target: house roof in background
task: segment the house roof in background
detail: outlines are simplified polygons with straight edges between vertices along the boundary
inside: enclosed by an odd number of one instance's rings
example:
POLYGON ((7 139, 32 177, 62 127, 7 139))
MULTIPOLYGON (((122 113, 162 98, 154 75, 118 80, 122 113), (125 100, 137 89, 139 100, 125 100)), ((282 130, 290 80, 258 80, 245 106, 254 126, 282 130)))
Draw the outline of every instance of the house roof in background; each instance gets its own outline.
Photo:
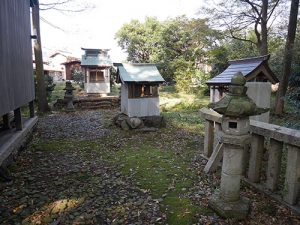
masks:
POLYGON ((81 63, 81 60, 79 59, 72 59, 66 62, 61 63, 61 65, 64 65, 76 63, 81 63))
POLYGON ((118 75, 123 83, 126 82, 152 82, 161 83, 165 81, 159 72, 157 68, 156 64, 135 63, 136 64, 120 63, 114 63, 114 66, 117 66, 118 70, 118 75))
POLYGON ((213 78, 208 81, 207 82, 208 85, 230 84, 232 76, 238 72, 242 72, 248 82, 247 78, 248 78, 252 75, 258 71, 266 70, 268 74, 265 74, 268 78, 270 82, 274 84, 280 81, 278 79, 276 76, 271 70, 268 65, 268 62, 270 55, 266 55, 264 56, 234 60, 229 61, 229 67, 224 71, 220 74, 213 78))

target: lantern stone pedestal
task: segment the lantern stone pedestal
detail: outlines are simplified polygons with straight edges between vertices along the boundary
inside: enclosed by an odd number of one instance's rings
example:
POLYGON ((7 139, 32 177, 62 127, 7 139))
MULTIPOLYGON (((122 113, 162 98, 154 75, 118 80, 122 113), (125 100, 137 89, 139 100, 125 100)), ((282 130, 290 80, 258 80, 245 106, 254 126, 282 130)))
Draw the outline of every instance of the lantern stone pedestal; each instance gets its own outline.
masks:
POLYGON ((209 200, 209 206, 214 209, 217 213, 223 217, 228 218, 232 218, 243 219, 248 215, 250 202, 249 199, 240 196, 240 182, 243 170, 243 150, 245 145, 249 144, 250 135, 228 135, 221 131, 221 141, 223 144, 223 162, 222 169, 221 184, 220 191, 215 193, 209 200))

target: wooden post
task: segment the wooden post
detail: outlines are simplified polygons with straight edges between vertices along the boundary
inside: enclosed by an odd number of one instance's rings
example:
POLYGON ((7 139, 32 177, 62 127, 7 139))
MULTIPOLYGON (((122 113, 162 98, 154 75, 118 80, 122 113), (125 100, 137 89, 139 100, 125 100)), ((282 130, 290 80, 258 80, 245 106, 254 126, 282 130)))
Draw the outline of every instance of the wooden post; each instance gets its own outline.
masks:
POLYGON ((207 120, 206 119, 205 126, 204 144, 204 154, 206 157, 210 157, 213 151, 214 133, 214 125, 213 121, 207 120))
POLYGON ((264 137, 256 134, 252 133, 251 144, 251 148, 249 164, 248 177, 249 181, 254 182, 254 183, 259 182, 260 178, 260 171, 262 158, 263 154, 264 144, 264 137))
POLYGON ((283 197, 286 202, 292 205, 293 205, 297 202, 298 194, 299 196, 300 182, 300 148, 296 146, 288 145, 287 146, 288 151, 287 156, 287 164, 285 178, 285 184, 283 193, 283 197))
POLYGON ((204 169, 204 172, 206 173, 215 172, 223 156, 223 143, 219 142, 214 148, 213 152, 208 161, 204 169))
POLYGON ((47 96, 45 82, 44 75, 43 62, 42 47, 41 43, 40 26, 39 4, 39 0, 37 0, 34 7, 32 9, 32 21, 33 31, 36 31, 37 38, 34 42, 34 50, 36 69, 36 75, 37 87, 36 91, 37 99, 38 111, 41 112, 47 112, 49 109, 47 101, 47 96))
POLYGON ((34 101, 30 101, 32 102, 29 102, 29 110, 30 118, 33 118, 35 116, 34 107, 34 101))
POLYGON ((6 130, 11 129, 9 117, 9 113, 8 113, 4 115, 3 116, 3 129, 6 130))
POLYGON ((281 163, 281 159, 283 143, 278 141, 271 138, 270 141, 270 145, 268 150, 269 154, 268 164, 267 173, 267 180, 266 182, 267 188, 273 191, 277 188, 278 184, 279 177, 280 173, 281 163))
POLYGON ((14 110, 14 116, 15 120, 16 130, 19 131, 23 129, 22 118, 21 112, 21 108, 18 108, 14 110))

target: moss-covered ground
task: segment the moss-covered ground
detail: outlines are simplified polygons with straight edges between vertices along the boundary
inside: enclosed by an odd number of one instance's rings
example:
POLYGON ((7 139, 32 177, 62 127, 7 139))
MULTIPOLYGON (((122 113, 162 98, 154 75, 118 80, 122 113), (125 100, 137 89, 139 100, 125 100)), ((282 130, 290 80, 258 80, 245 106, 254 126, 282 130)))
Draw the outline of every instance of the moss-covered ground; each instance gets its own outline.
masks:
MULTIPOLYGON (((167 87, 161 91, 162 113, 166 117, 167 127, 154 132, 123 131, 112 124, 112 118, 118 110, 96 110, 102 114, 102 125, 107 135, 93 139, 78 138, 56 138, 55 133, 61 132, 60 126, 65 124, 57 124, 55 129, 47 130, 47 126, 39 127, 28 147, 21 154, 17 162, 10 167, 14 180, 10 183, 0 183, 0 224, 161 224, 178 225, 201 224, 298 224, 300 219, 287 209, 261 194, 244 186, 241 194, 251 199, 251 212, 248 218, 242 221, 226 220, 219 217, 208 207, 209 196, 219 187, 220 177, 220 171, 207 176, 202 170, 206 162, 201 156, 203 145, 204 122, 198 112, 200 108, 207 105, 209 98, 200 96, 176 93, 173 88, 167 87), (54 134, 50 138, 46 138, 41 134, 48 133, 54 134)), ((44 122, 49 117, 53 115, 44 115, 44 122)), ((87 114, 82 110, 81 114, 87 114)))

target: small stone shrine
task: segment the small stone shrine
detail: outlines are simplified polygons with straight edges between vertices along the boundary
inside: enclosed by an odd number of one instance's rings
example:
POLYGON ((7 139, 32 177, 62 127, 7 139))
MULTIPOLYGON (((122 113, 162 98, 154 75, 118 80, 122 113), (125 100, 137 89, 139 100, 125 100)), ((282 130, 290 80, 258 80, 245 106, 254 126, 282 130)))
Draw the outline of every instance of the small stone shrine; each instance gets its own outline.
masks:
POLYGON ((74 96, 72 91, 76 89, 73 87, 71 82, 69 81, 66 82, 66 87, 62 90, 66 90, 65 91, 64 99, 66 103, 66 107, 65 110, 69 112, 75 111, 75 109, 73 103, 74 96))
POLYGON ((245 87, 246 80, 241 72, 237 72, 232 78, 229 87, 229 93, 218 102, 210 104, 210 107, 219 113, 223 115, 222 123, 221 124, 222 130, 220 133, 220 142, 223 143, 223 159, 220 191, 213 194, 209 201, 210 207, 214 209, 217 213, 226 218, 233 218, 242 219, 247 216, 249 209, 249 199, 240 196, 240 184, 243 168, 243 150, 245 146, 250 144, 250 136, 249 132, 250 124, 249 116, 257 115, 268 111, 270 109, 262 108, 258 108, 254 102, 246 95, 247 87, 245 87))

